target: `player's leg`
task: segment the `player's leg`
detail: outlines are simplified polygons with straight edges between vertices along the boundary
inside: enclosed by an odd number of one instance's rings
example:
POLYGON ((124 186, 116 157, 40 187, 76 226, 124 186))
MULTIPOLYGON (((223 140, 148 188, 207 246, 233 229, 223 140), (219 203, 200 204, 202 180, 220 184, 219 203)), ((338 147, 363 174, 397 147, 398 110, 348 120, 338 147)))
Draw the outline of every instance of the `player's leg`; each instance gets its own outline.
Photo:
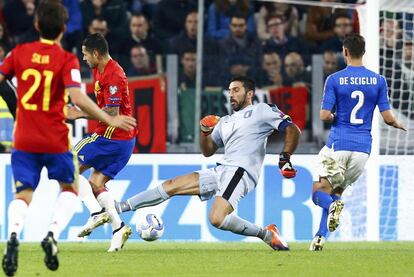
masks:
MULTIPOLYGON (((91 185, 87 179, 83 175, 79 175, 79 197, 88 209, 91 215, 88 220, 82 228, 78 235, 80 237, 88 236, 96 228, 111 220, 110 219, 109 215, 105 210, 98 202, 92 190, 91 185)), ((87 136, 75 145, 74 149, 78 155, 79 167, 79 173, 81 174, 92 167, 97 168, 100 163, 110 163, 113 161, 106 161, 104 158, 108 156, 105 150, 106 145, 102 142, 100 137, 95 134, 91 134, 93 135, 87 136)), ((116 158, 118 155, 112 155, 116 158)))
POLYGON ((318 155, 319 169, 319 181, 313 183, 312 199, 314 203, 322 208, 322 213, 319 228, 312 241, 309 250, 322 250, 328 231, 328 226, 327 228, 330 207, 333 203, 337 203, 332 197, 333 189, 343 183, 344 179, 344 167, 341 162, 345 159, 339 159, 333 150, 325 146, 321 150, 318 155))
POLYGON ((319 228, 312 241, 309 250, 316 251, 322 250, 328 233, 327 221, 328 217, 329 209, 330 206, 333 201, 331 194, 332 192, 332 188, 329 182, 326 178, 321 178, 319 182, 314 182, 313 189, 312 199, 314 203, 322 208, 321 220, 320 221, 319 228))
POLYGON ((276 226, 272 224, 265 228, 258 226, 255 224, 239 217, 234 211, 235 207, 237 207, 238 203, 246 194, 254 189, 254 182, 242 168, 223 166, 218 166, 216 170, 219 182, 219 188, 209 215, 209 219, 212 225, 220 229, 230 231, 236 234, 247 236, 251 236, 260 238, 275 250, 288 250, 288 246, 281 236, 276 226))
POLYGON ((328 219, 328 223, 329 231, 332 232, 336 230, 339 225, 340 219, 340 215, 344 207, 344 202, 340 199, 343 192, 347 187, 355 182, 359 177, 363 173, 365 165, 369 157, 368 153, 345 151, 339 151, 335 153, 337 156, 336 160, 345 168, 344 173, 344 181, 341 183, 334 183, 333 186, 332 198, 334 200, 329 209, 328 219))
POLYGON ((131 234, 132 232, 131 228, 124 223, 121 219, 118 213, 115 208, 115 202, 113 197, 111 193, 106 189, 105 184, 113 178, 106 175, 99 171, 94 170, 91 175, 89 179, 93 191, 98 202, 105 210, 109 215, 111 222, 113 233, 113 237, 111 241, 111 245, 107 252, 112 252, 121 250, 124 244, 131 234))
MULTIPOLYGON (((88 180, 82 175, 79 175, 78 185, 79 187, 79 197, 85 205, 90 212, 90 216, 86 224, 82 227, 80 233, 79 231, 78 237, 84 237, 90 235, 93 230, 98 227, 110 221, 110 217, 108 212, 101 206, 95 197, 90 184, 88 180)), ((81 174, 85 171, 91 167, 88 165, 80 165, 79 170, 81 174)))
POLYGON ((49 179, 53 179, 58 181, 60 185, 61 191, 55 202, 51 221, 48 232, 45 238, 42 240, 41 245, 45 255, 44 261, 47 268, 53 271, 57 270, 59 266, 58 258, 57 256, 58 252, 57 241, 62 231, 67 227, 75 212, 75 207, 80 203, 77 196, 78 190, 78 184, 77 180, 78 174, 78 167, 77 158, 75 154, 69 151, 61 154, 43 154, 43 159, 48 171, 48 175, 49 179))
POLYGON ((19 236, 23 229, 28 208, 32 198, 33 191, 29 188, 19 192, 15 194, 15 199, 10 202, 8 209, 8 238, 7 243, 2 262, 2 266, 4 273, 8 276, 13 276, 17 269, 18 263, 18 256, 19 236))
POLYGON ((149 189, 143 192, 137 194, 125 201, 117 202, 116 205, 118 212, 123 212, 140 209, 140 208, 157 205, 165 201, 171 197, 175 195, 200 195, 199 174, 198 172, 194 172, 189 174, 177 177, 166 181, 158 185, 154 188, 149 189))
POLYGON ((9 276, 13 276, 17 269, 18 263, 18 252, 19 238, 24 226, 29 204, 31 203, 33 192, 39 182, 42 165, 38 155, 19 151, 13 150, 11 158, 12 169, 15 182, 15 193, 14 200, 11 201, 8 207, 8 239, 2 262, 2 267, 5 274, 9 276))

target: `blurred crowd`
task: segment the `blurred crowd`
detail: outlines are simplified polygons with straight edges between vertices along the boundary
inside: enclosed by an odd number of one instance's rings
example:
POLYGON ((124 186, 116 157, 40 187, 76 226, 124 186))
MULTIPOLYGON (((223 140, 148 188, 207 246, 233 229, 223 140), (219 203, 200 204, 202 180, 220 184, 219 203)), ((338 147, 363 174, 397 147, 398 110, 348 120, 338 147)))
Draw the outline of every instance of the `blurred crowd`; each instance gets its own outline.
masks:
MULTIPOLYGON (((310 96, 312 92, 312 55, 320 54, 323 61, 323 78, 345 67, 341 53, 343 39, 348 33, 359 32, 359 17, 354 9, 342 9, 328 7, 333 2, 353 4, 362 4, 365 0, 320 0, 328 5, 323 7, 248 0, 205 0, 203 19, 204 26, 203 41, 203 72, 202 84, 204 88, 211 87, 226 88, 229 79, 235 75, 249 76, 255 79, 258 87, 264 88, 293 87, 307 87, 310 96)), ((138 77, 163 73, 165 69, 166 55, 171 54, 178 56, 178 81, 179 93, 195 87, 198 25, 198 0, 61 0, 70 14, 62 45, 67 50, 76 54, 80 61, 83 78, 90 78, 90 70, 82 60, 81 45, 83 38, 91 33, 102 33, 109 42, 111 56, 123 66, 128 77, 138 77)), ((385 75, 390 88, 390 97, 395 108, 408 109, 411 92, 414 88, 413 13, 388 13, 382 13, 380 24, 380 49, 381 55, 380 66, 381 74, 385 75)), ((0 0, 0 63, 11 49, 21 43, 37 40, 38 35, 33 25, 33 17, 38 0, 0 0)))
MULTIPOLYGON (((230 77, 236 75, 249 75, 255 78, 259 86, 288 86, 309 85, 311 54, 323 54, 325 64, 323 72, 327 75, 344 66, 338 54, 342 49, 341 41, 346 34, 358 31, 358 19, 354 11, 324 7, 292 5, 281 3, 264 2, 244 0, 205 0, 203 48, 204 65, 203 70, 203 86, 225 86, 230 77)), ((191 88, 195 85, 196 53, 198 17, 198 0, 62 0, 69 13, 69 19, 63 42, 64 48, 77 54, 81 61, 82 57, 80 46, 83 39, 87 34, 98 32, 104 34, 109 43, 111 56, 119 62, 130 77, 150 75, 162 71, 162 59, 156 59, 157 55, 176 54, 180 57, 179 83, 191 88)), ((0 60, 17 44, 39 39, 33 24, 33 17, 37 0, 2 0, 0 12, 0 60)), ((90 72, 86 65, 81 62, 83 77, 90 77, 90 72)), ((340 1, 330 0, 324 0, 320 2, 336 2, 357 3, 357 0, 340 1)))

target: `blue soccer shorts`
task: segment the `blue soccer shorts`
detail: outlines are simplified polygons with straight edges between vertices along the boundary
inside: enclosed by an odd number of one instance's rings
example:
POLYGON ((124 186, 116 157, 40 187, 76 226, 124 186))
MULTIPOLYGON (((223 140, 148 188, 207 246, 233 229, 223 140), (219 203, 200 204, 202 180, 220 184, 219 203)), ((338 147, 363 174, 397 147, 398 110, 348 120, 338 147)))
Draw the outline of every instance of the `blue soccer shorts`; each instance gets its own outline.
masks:
POLYGON ((13 174, 15 182, 15 192, 19 192, 30 187, 33 191, 37 188, 40 178, 40 174, 43 167, 46 167, 48 171, 48 175, 49 179, 53 179, 59 182, 70 184, 74 183, 77 176, 77 161, 75 155, 70 151, 63 153, 54 154, 46 153, 31 153, 14 149, 13 148, 11 156, 11 162, 13 174))
POLYGON ((96 170, 113 179, 125 166, 129 161, 135 145, 135 138, 128 140, 113 140, 105 138, 94 133, 94 134, 87 136, 75 145, 74 149, 78 156, 79 162, 83 165, 92 167, 96 170))

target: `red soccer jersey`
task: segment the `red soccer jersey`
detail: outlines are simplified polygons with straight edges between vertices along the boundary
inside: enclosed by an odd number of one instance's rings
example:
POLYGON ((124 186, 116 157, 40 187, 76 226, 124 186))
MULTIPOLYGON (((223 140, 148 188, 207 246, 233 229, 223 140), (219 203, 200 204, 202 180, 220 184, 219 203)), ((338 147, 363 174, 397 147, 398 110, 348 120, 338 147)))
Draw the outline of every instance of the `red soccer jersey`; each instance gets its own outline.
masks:
POLYGON ((68 99, 66 88, 73 87, 80 87, 81 80, 78 61, 75 55, 68 52, 52 41, 43 39, 39 41, 19 45, 5 58, 4 62, 0 67, 0 73, 9 76, 17 76, 17 94, 18 100, 16 121, 14 132, 14 149, 35 153, 64 153, 70 149, 69 129, 65 121, 66 106, 68 99))
MULTIPOLYGON (((110 59, 101 74, 96 68, 93 69, 94 85, 94 90, 98 106, 102 109, 107 106, 115 106, 119 107, 119 113, 122 115, 132 116, 127 78, 121 66, 114 60, 110 59)), ((117 128, 111 127, 102 122, 98 122, 95 132, 100 135, 108 139, 119 140, 127 140, 131 139, 135 136, 136 132, 135 130, 127 131, 117 128)))

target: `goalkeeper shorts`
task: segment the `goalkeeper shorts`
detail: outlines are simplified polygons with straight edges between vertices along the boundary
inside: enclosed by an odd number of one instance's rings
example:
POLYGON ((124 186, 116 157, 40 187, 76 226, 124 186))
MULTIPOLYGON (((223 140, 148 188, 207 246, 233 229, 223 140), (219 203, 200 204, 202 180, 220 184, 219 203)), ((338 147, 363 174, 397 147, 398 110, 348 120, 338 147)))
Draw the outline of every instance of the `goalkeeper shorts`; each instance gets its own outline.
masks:
POLYGON ((231 204, 234 209, 236 209, 239 201, 246 195, 255 188, 255 182, 247 173, 243 168, 235 166, 220 165, 215 167, 197 171, 199 175, 200 197, 201 201, 207 200, 215 196, 220 196, 227 200, 231 204))

